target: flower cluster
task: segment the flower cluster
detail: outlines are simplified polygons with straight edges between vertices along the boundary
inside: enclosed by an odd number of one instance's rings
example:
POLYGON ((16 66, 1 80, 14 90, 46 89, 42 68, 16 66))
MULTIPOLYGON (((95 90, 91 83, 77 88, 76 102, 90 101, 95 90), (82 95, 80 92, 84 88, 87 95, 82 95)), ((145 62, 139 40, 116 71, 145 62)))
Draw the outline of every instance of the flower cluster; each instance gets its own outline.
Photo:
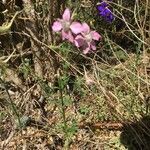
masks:
POLYGON ((82 49, 84 54, 86 54, 92 50, 96 50, 95 40, 98 41, 101 37, 99 33, 95 31, 90 30, 90 28, 87 23, 82 23, 74 21, 72 19, 71 13, 69 9, 67 8, 66 8, 62 16, 62 19, 58 19, 53 23, 52 30, 55 32, 61 32, 62 38, 64 41, 65 39, 72 43, 77 47, 82 49))
POLYGON ((114 16, 110 9, 108 7, 108 3, 107 3, 104 1, 101 2, 101 3, 97 5, 97 8, 100 15, 104 18, 105 18, 106 21, 111 22, 114 20, 114 16))

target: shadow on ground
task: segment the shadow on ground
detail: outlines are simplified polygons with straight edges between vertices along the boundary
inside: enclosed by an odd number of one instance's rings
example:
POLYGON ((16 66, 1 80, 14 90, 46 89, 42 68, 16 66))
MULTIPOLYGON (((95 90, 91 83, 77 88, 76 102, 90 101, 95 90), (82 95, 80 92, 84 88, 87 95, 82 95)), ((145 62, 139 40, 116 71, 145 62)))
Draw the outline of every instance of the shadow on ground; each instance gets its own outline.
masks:
POLYGON ((120 136, 120 140, 123 145, 129 150, 150 150, 150 116, 145 116, 147 117, 143 117, 141 120, 134 123, 126 124, 123 126, 123 131, 120 136))

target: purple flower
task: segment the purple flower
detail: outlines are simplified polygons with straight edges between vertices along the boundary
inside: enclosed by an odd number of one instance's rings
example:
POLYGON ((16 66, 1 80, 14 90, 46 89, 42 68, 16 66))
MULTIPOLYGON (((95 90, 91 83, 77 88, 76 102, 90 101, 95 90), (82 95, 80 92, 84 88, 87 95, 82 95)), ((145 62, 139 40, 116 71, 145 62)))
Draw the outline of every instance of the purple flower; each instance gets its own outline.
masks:
POLYGON ((111 22, 114 20, 114 16, 110 9, 108 9, 108 4, 105 2, 101 2, 103 3, 100 3, 97 7, 98 10, 100 15, 104 18, 105 18, 106 21, 111 22))

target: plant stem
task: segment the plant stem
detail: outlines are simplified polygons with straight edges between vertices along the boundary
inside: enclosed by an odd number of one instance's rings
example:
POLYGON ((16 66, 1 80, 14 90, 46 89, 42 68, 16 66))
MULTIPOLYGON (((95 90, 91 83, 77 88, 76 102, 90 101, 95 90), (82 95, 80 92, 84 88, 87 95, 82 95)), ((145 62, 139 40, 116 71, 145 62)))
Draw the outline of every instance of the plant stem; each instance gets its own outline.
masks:
POLYGON ((67 125, 66 120, 65 109, 64 102, 62 89, 60 89, 60 95, 61 103, 61 107, 62 111, 61 109, 62 113, 63 120, 64 126, 64 131, 66 135, 66 131, 67 125))

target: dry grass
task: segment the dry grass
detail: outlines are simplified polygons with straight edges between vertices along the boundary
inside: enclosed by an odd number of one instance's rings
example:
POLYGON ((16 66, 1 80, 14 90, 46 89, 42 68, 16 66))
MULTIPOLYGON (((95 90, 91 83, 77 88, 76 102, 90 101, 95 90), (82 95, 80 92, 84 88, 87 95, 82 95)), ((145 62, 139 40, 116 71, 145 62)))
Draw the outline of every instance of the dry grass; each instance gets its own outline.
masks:
MULTIPOLYGON (((0 120, 0 149, 8 149, 12 150, 19 149, 59 150, 63 149, 80 150, 85 150, 128 149, 148 149, 150 137, 149 116, 150 94, 150 59, 149 26, 148 21, 150 8, 148 0, 142 1, 136 1, 134 5, 126 6, 126 2, 110 2, 116 16, 116 25, 120 21, 124 23, 123 27, 118 32, 115 25, 99 25, 100 20, 96 18, 92 18, 92 8, 95 13, 94 3, 97 1, 89 1, 88 5, 83 1, 81 6, 75 10, 79 13, 76 17, 82 20, 87 19, 92 27, 102 32, 103 40, 98 46, 97 52, 85 56, 71 45, 61 41, 59 37, 53 33, 50 27, 55 19, 59 17, 65 6, 69 6, 76 7, 79 1, 75 3, 68 1, 59 5, 59 0, 46 1, 36 2, 35 4, 22 0, 23 5, 16 1, 18 9, 24 8, 21 14, 17 16, 9 33, 0 36, 0 120), (27 6, 33 6, 28 11, 27 6), (86 10, 91 10, 86 16, 86 10), (130 21, 130 15, 134 17, 130 21), (122 39, 126 36, 126 40, 122 39), (132 42, 128 45, 128 41, 132 42), (124 43, 120 44, 123 40, 124 43)), ((11 18, 15 3, 11 0, 8 5, 4 4, 5 9, 9 12, 0 11, 5 15, 2 23, 11 18)))

